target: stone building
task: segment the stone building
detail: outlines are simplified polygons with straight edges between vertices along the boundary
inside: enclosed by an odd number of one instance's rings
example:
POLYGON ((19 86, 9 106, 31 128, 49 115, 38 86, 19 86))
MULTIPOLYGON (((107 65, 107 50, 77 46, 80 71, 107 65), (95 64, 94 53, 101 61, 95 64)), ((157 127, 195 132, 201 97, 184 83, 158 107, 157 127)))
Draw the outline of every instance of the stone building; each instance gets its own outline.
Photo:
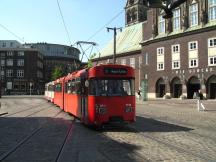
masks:
MULTIPOLYGON (((173 17, 169 19, 163 19, 164 12, 160 9, 145 9, 145 1, 128 0, 125 8, 126 26, 123 32, 130 28, 134 31, 132 28, 142 24, 142 27, 138 33, 141 34, 141 41, 137 40, 136 44, 139 48, 129 51, 117 52, 118 63, 125 64, 125 63, 134 67, 136 71, 136 90, 141 86, 144 90, 144 95, 150 98, 181 98, 192 98, 200 88, 208 99, 216 99, 216 15, 216 0, 188 0, 173 11, 173 17), (136 16, 131 16, 132 14, 127 10, 134 11, 136 16), (138 12, 141 8, 142 12, 138 12), (142 16, 142 20, 138 19, 142 16), (142 49, 140 51, 136 49, 142 49)), ((117 51, 121 46, 118 45, 123 40, 128 40, 127 44, 122 43, 126 50, 130 46, 135 39, 126 33, 124 39, 117 39, 117 47, 117 51)), ((111 45, 109 54, 105 53, 101 51, 100 57, 95 58, 95 62, 106 62, 112 58, 111 45)), ((121 36, 124 32, 118 34, 117 38, 121 36)), ((104 48, 108 48, 109 44, 104 48)), ((139 37, 137 34, 135 38, 139 37)))

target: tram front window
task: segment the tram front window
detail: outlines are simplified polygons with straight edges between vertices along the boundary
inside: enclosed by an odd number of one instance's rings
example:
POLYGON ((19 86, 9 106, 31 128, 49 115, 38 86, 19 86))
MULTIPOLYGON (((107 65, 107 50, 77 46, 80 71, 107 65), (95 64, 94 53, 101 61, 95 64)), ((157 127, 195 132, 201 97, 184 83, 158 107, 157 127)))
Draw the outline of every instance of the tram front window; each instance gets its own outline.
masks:
POLYGON ((90 79, 89 91, 89 95, 102 96, 128 96, 135 95, 134 88, 134 79, 98 79, 92 79, 91 81, 90 79))

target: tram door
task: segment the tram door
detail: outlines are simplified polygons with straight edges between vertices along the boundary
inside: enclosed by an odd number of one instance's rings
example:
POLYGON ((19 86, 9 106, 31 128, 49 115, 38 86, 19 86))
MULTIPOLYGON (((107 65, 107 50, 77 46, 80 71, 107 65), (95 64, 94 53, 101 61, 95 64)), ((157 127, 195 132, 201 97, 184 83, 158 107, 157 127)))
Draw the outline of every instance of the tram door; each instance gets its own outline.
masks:
POLYGON ((81 83, 81 114, 82 118, 81 116, 83 122, 86 123, 88 122, 88 99, 87 101, 88 95, 88 89, 86 85, 85 84, 85 80, 82 80, 81 83))
POLYGON ((211 83, 210 86, 210 98, 212 99, 216 99, 216 83, 211 83))

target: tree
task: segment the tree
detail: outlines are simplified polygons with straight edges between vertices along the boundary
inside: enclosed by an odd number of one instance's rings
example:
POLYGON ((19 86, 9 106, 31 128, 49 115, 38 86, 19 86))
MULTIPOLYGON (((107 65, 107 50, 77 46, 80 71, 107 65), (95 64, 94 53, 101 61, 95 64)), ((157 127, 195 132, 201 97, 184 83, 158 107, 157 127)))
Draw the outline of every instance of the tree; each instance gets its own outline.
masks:
POLYGON ((55 66, 53 71, 52 74, 51 79, 54 80, 55 80, 63 76, 64 74, 61 66, 57 65, 58 66, 55 66))
POLYGON ((93 60, 92 62, 93 58, 98 54, 95 53, 93 54, 89 57, 89 59, 87 63, 87 67, 89 68, 93 66, 93 60))

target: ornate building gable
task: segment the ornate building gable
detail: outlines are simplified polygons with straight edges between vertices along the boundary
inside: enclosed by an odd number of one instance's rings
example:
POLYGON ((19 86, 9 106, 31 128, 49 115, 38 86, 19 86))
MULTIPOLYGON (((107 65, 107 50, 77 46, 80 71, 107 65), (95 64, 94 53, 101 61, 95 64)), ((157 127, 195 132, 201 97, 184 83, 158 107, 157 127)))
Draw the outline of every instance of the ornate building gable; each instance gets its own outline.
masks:
POLYGON ((139 23, 140 22, 146 21, 147 19, 147 7, 145 6, 146 2, 146 0, 127 0, 126 6, 125 9, 125 16, 126 26, 127 26, 139 23))

